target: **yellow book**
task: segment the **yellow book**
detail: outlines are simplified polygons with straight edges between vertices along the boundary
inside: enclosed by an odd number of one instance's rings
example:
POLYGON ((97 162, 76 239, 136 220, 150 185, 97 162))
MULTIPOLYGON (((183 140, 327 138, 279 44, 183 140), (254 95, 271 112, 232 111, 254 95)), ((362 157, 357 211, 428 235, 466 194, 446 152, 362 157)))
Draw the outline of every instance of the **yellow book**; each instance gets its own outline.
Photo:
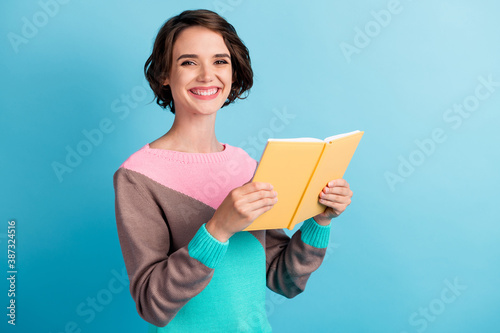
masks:
POLYGON ((243 230, 258 230, 287 228, 292 230, 296 224, 323 212, 326 207, 318 202, 320 193, 330 180, 342 178, 364 132, 359 130, 329 137, 323 140, 308 138, 286 139, 269 139, 255 174, 252 181, 257 182, 267 182, 273 185, 274 189, 278 194, 278 201, 273 208, 261 215, 249 226, 243 230))

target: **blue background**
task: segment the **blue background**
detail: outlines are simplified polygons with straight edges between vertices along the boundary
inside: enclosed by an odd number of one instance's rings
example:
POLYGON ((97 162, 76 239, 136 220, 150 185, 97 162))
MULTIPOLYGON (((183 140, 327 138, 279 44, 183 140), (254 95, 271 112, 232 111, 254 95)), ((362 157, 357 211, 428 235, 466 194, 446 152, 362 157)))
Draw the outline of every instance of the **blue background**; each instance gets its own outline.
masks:
POLYGON ((219 141, 242 147, 258 159, 268 136, 283 138, 309 136, 321 138, 358 129, 366 132, 344 177, 354 190, 353 203, 340 218, 334 220, 329 250, 322 266, 310 278, 306 292, 290 300, 270 295, 267 308, 275 332, 500 332, 500 282, 499 165, 500 47, 498 14, 500 6, 496 1, 320 1, 260 1, 238 0, 202 1, 69 1, 2 1, 0 17, 1 100, 0 143, 1 204, 0 239, 2 276, 7 276, 7 221, 16 219, 16 327, 7 324, 8 284, 4 277, 0 284, 1 332, 145 332, 146 324, 138 315, 122 275, 124 266, 116 231, 112 174, 129 155, 168 131, 174 116, 153 104, 142 71, 158 29, 166 19, 186 9, 207 8, 218 12, 232 23, 249 49, 256 79, 249 97, 219 111, 217 133, 219 141), (87 152, 58 178, 53 163, 65 164, 69 148, 87 152), (85 144, 86 134, 101 126, 102 137, 94 136, 94 144, 85 144), (453 104, 469 103, 467 113, 453 113, 453 104), (276 114, 290 114, 276 128, 276 114), (488 88, 480 80, 494 81, 488 88), (95 309, 89 304, 97 298, 95 309), (478 90, 482 99, 474 97, 478 90))

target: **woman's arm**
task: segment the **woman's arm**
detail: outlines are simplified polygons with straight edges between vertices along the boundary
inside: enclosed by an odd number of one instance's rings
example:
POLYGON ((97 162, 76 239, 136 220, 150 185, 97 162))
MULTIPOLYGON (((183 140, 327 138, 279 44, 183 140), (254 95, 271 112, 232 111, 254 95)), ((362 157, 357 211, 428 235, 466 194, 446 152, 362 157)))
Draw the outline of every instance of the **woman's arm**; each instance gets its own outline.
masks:
POLYGON ((330 233, 330 225, 322 226, 317 223, 312 218, 305 221, 299 230, 290 239, 283 230, 279 229, 266 231, 266 252, 267 274, 267 286, 272 290, 290 299, 303 291, 312 272, 319 268, 324 258, 329 241, 330 233))
POLYGON ((304 290, 310 274, 321 265, 329 242, 331 223, 331 219, 340 215, 350 203, 353 194, 347 182, 343 179, 338 179, 329 182, 319 195, 319 202, 327 207, 325 211, 305 221, 299 230, 290 238, 281 230, 266 230, 267 285, 270 289, 289 298, 296 296, 304 290))
POLYGON ((139 315, 148 322, 161 327, 167 325, 187 302, 202 291, 208 284, 212 277, 214 269, 223 257, 228 247, 228 242, 224 243, 217 240, 208 233, 204 224, 198 231, 189 244, 168 255, 170 248, 170 234, 163 212, 151 196, 129 170, 121 168, 114 175, 116 218, 119 239, 130 282, 130 292, 135 302, 139 315))

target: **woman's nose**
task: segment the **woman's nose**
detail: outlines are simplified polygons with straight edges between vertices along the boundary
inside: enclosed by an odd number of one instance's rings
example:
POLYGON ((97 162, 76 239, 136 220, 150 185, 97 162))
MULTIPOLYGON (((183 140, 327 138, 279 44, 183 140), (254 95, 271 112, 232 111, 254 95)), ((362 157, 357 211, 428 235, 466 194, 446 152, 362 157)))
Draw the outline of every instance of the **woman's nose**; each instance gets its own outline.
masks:
POLYGON ((198 79, 203 82, 209 82, 213 80, 213 70, 209 67, 211 66, 203 65, 200 68, 200 73, 199 71, 198 79))

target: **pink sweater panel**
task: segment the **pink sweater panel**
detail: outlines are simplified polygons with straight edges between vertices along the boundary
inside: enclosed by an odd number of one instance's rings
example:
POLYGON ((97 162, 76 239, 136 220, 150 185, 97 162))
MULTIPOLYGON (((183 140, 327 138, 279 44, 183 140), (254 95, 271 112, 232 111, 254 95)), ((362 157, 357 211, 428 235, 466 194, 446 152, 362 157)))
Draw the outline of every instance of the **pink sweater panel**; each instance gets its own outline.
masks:
POLYGON ((254 173, 257 163, 243 149, 226 144, 223 144, 225 148, 222 152, 210 153, 190 153, 151 148, 148 143, 135 153, 130 156, 122 165, 122 167, 138 172, 165 186, 198 200, 217 210, 229 191, 249 181, 248 175, 254 173), (163 161, 158 164, 158 156, 163 161))

